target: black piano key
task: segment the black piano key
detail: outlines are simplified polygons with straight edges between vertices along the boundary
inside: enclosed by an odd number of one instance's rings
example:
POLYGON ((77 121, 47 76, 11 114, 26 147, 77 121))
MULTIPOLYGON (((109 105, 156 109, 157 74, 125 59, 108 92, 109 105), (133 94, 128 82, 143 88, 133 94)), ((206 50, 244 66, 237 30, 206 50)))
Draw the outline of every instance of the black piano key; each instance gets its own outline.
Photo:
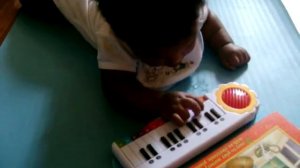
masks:
POLYGON ((171 140, 174 144, 178 143, 178 141, 174 135, 173 136, 172 132, 169 132, 167 135, 171 140))
POLYGON ((215 109, 211 109, 210 112, 218 119, 221 117, 220 114, 217 113, 215 109))
POLYGON ((204 128, 202 127, 204 126, 200 123, 198 119, 195 118, 191 121, 200 129, 204 128))
POLYGON ((151 158, 149 154, 148 154, 144 148, 142 148, 139 150, 140 152, 146 160, 149 160, 151 158))
POLYGON ((173 132, 180 138, 180 140, 186 139, 185 138, 182 134, 179 129, 176 128, 176 130, 175 128, 173 132))
POLYGON ((197 130, 192 123, 189 122, 185 125, 189 126, 187 127, 190 128, 192 132, 196 132, 197 130))
POLYGON ((151 153, 154 157, 155 156, 158 154, 156 150, 155 150, 151 144, 148 144, 146 147, 151 153))
POLYGON ((210 120, 212 122, 215 120, 211 114, 207 112, 205 112, 204 116, 210 120))
POLYGON ((168 148, 172 146, 171 145, 169 141, 168 141, 163 135, 160 139, 163 144, 168 148))

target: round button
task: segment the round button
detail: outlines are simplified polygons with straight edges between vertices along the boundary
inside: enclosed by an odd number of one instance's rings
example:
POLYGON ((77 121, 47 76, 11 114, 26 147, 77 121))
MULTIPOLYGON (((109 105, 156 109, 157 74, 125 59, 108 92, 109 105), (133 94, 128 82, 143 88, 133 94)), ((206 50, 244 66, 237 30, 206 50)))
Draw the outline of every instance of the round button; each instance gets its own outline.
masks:
POLYGON ((216 100, 217 104, 221 106, 226 112, 231 112, 241 114, 247 112, 254 112, 258 110, 259 102, 256 97, 256 93, 252 90, 246 85, 233 82, 232 83, 224 84, 220 85, 218 89, 217 88, 215 92, 216 100))
POLYGON ((233 108, 240 109, 242 109, 248 107, 250 105, 251 99, 250 95, 246 91, 241 89, 242 88, 228 88, 224 90, 222 94, 222 99, 225 104, 233 108))

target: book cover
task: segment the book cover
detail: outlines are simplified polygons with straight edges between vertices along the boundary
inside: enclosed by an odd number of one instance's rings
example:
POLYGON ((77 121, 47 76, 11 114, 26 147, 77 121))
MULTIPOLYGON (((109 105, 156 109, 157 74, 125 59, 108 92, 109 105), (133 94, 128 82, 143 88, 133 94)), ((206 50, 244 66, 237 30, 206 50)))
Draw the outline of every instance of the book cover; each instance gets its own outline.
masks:
POLYGON ((191 168, 262 168, 300 168, 300 130, 282 116, 277 112, 272 113, 249 128, 209 154, 191 166, 191 168))

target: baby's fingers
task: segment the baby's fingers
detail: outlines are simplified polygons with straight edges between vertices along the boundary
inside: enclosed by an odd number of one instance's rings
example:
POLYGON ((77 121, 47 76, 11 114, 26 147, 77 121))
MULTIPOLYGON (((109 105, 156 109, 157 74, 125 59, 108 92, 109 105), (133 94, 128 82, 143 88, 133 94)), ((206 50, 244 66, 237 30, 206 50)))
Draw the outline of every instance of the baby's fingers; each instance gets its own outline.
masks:
POLYGON ((175 124, 181 126, 185 124, 185 123, 191 121, 193 117, 194 119, 195 114, 193 110, 189 109, 180 108, 180 110, 178 110, 172 114, 171 119, 175 124))
POLYGON ((242 63, 244 64, 249 62, 250 60, 250 56, 246 50, 245 53, 243 55, 242 63))
POLYGON ((180 116, 178 113, 173 113, 171 117, 171 119, 175 124, 179 126, 183 126, 185 123, 185 122, 180 116))
POLYGON ((193 96, 187 96, 187 98, 182 104, 183 106, 186 110, 189 115, 190 118, 191 113, 190 115, 191 111, 193 113, 192 115, 196 116, 200 114, 200 110, 201 112, 203 108, 203 103, 197 98, 193 96))
POLYGON ((234 70, 236 67, 232 65, 229 61, 225 60, 222 61, 223 66, 231 70, 234 70))
POLYGON ((234 56, 238 57, 239 61, 238 61, 237 65, 243 65, 249 62, 250 60, 250 56, 246 50, 245 49, 241 49, 240 52, 239 52, 234 56))

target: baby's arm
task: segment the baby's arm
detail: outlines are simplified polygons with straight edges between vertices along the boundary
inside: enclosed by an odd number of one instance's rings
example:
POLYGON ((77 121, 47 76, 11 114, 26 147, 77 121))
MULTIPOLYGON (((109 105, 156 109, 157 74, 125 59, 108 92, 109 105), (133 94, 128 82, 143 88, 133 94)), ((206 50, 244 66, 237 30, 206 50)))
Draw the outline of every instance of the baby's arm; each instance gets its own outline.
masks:
POLYGON ((171 120, 178 125, 183 125, 187 120, 190 116, 188 109, 192 110, 197 116, 203 108, 203 105, 198 98, 186 93, 180 92, 167 92, 149 89, 144 87, 136 80, 135 73, 123 71, 111 70, 101 70, 102 84, 103 89, 106 95, 114 106, 119 106, 125 103, 126 107, 137 109, 131 111, 137 111, 144 114, 140 115, 156 116, 160 116, 166 119, 171 120))
POLYGON ((250 59, 250 57, 248 53, 245 49, 235 45, 232 39, 221 22, 218 18, 213 12, 209 10, 207 19, 203 26, 202 30, 201 30, 204 37, 204 39, 212 48, 218 55, 221 61, 226 68, 233 69, 248 63, 250 59))

